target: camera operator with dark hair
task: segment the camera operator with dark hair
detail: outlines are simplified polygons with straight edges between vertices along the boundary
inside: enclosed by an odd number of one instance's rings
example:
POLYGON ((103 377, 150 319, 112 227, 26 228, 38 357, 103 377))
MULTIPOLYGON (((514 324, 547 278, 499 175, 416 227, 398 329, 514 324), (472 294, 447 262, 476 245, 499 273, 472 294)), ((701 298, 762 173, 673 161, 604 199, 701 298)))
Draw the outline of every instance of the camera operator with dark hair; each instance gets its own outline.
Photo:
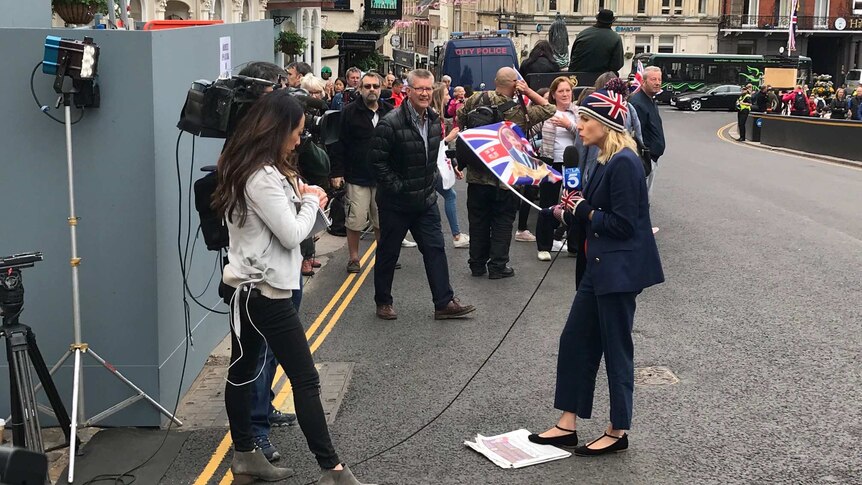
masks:
POLYGON ((312 69, 310 65, 304 62, 291 62, 285 69, 287 73, 287 83, 290 88, 300 88, 302 79, 306 75, 312 72, 312 69))
POLYGON ((360 273, 359 252, 359 240, 362 232, 370 220, 376 237, 379 237, 379 222, 377 204, 375 199, 377 182, 368 156, 375 128, 380 120, 393 109, 392 105, 379 100, 383 80, 377 73, 368 73, 361 77, 359 91, 361 102, 351 103, 342 110, 339 141, 332 145, 331 159, 332 163, 332 186, 341 187, 346 181, 347 211, 346 224, 349 255, 347 266, 347 273, 360 273))
POLYGON ((322 188, 303 184, 292 161, 305 122, 304 108, 298 100, 285 91, 277 91, 258 100, 250 109, 227 144, 218 162, 219 185, 213 196, 213 209, 226 218, 231 244, 222 278, 225 300, 232 307, 231 330, 231 360, 225 392, 225 401, 234 448, 231 470, 236 480, 247 483, 257 479, 268 481, 284 480, 294 473, 291 469, 273 467, 254 443, 250 415, 252 386, 257 370, 258 355, 265 346, 270 346, 291 384, 300 425, 310 448, 323 472, 318 484, 360 484, 345 465, 341 463, 331 441, 320 397, 320 382, 301 321, 291 301, 292 292, 299 289, 301 257, 298 244, 308 237, 315 223, 318 211, 327 201, 322 188))

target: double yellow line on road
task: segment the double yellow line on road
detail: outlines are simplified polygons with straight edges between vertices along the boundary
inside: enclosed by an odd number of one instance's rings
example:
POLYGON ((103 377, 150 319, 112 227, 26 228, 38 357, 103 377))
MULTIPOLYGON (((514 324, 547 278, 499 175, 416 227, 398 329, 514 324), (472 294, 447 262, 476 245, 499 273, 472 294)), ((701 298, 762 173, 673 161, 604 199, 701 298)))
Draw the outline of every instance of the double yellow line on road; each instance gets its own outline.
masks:
MULTIPOLYGON (((310 349, 312 354, 317 350, 333 329, 375 265, 376 259, 372 256, 376 248, 376 241, 372 243, 361 259, 359 265, 365 267, 360 274, 349 274, 339 289, 333 296, 306 332, 306 337, 310 343, 310 349), (321 328, 324 322, 341 299, 341 302, 326 324, 321 328), (350 289, 343 301, 341 298, 350 289), (317 330, 321 329, 320 333, 315 337, 317 330), (350 285, 356 281, 356 285, 350 285)), ((229 430, 223 438, 205 467, 192 484, 197 485, 204 485, 208 484, 224 460, 232 442, 229 430)), ((289 381, 285 379, 284 385, 279 389, 275 389, 284 374, 283 369, 279 366, 273 381, 274 390, 277 394, 272 404, 278 409, 291 396, 292 391, 289 381)), ((232 483, 233 479, 232 472, 228 470, 218 483, 224 485, 232 483)))

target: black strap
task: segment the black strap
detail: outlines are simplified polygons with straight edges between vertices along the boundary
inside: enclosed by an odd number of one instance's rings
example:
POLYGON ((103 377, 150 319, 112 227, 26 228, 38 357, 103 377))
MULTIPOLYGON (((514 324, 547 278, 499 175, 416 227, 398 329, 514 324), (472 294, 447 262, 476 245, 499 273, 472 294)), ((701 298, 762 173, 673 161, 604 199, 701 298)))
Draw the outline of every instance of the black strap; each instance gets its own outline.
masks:
POLYGON ((481 97, 482 101, 482 105, 487 106, 495 107, 498 111, 501 114, 508 110, 513 108, 519 104, 515 101, 510 101, 503 103, 499 105, 495 105, 490 101, 489 91, 484 91, 481 97))

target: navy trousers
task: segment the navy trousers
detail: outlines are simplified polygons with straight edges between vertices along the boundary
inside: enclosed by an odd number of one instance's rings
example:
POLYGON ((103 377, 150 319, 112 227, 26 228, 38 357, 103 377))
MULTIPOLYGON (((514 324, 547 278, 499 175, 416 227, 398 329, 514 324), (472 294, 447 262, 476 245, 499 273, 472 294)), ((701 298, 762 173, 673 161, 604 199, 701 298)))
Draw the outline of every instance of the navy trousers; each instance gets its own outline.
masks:
POLYGON ((376 261, 374 269, 375 301, 377 305, 390 305, 394 302, 391 292, 395 269, 401 250, 401 244, 409 229, 423 257, 426 274, 432 294, 432 300, 436 310, 445 308, 454 296, 450 283, 439 209, 436 203, 421 212, 412 212, 408 213, 389 210, 383 208, 379 208, 380 232, 379 242, 376 252, 376 261))
POLYGON ((591 274, 592 264, 588 264, 580 283, 568 318, 560 339, 555 400, 554 407, 562 411, 572 412, 587 420, 591 417, 597 372, 603 355, 605 359, 610 397, 610 420, 614 429, 630 429, 632 414, 634 378, 632 329, 638 293, 617 293, 598 296, 594 291, 591 274))

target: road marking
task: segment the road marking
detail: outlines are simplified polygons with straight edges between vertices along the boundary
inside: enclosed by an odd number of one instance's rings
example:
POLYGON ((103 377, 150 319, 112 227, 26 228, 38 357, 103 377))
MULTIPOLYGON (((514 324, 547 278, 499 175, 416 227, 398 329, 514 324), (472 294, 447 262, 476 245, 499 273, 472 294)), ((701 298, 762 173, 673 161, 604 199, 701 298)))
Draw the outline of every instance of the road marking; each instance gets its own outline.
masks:
MULTIPOLYGON (((311 341, 314 334, 328 315, 329 313, 356 277, 358 274, 349 274, 339 289, 327 304, 306 332, 306 336, 307 340, 311 341)), ((360 266, 364 265, 368 259, 374 252, 377 242, 373 241, 366 252, 362 257, 360 261, 360 266)), ((280 381, 284 374, 281 366, 278 366, 273 381, 274 387, 280 381)))
MULTIPOLYGON (((214 475, 224 460, 231 444, 231 436, 229 430, 225 435, 204 469, 192 485, 206 485, 214 475)), ((312 353, 317 349, 329 333, 366 278, 370 270, 375 264, 376 259, 372 258, 370 262, 359 277, 357 283, 350 292, 311 347, 312 353)), ((352 282, 356 279, 356 274, 349 274, 339 289, 320 313, 315 321, 306 332, 306 338, 310 341, 312 336, 352 282)), ((290 380, 286 380, 284 386, 278 391, 273 405, 278 409, 291 393, 290 380)), ((364 264, 373 253, 376 247, 376 242, 372 242, 368 249, 361 259, 360 266, 364 264)), ((219 481, 219 485, 226 485, 232 483, 233 477, 229 468, 224 477, 219 481)), ((283 369, 278 365, 273 382, 277 384, 283 375, 283 369)))
POLYGON ((726 136, 730 128, 737 125, 736 121, 720 127, 717 132, 717 137, 723 141, 738 146, 755 150, 758 150, 789 157, 797 158, 803 160, 826 164, 833 166, 846 168, 856 170, 862 170, 859 166, 818 158, 814 158, 785 152, 761 146, 756 146, 746 143, 741 143, 726 136))

